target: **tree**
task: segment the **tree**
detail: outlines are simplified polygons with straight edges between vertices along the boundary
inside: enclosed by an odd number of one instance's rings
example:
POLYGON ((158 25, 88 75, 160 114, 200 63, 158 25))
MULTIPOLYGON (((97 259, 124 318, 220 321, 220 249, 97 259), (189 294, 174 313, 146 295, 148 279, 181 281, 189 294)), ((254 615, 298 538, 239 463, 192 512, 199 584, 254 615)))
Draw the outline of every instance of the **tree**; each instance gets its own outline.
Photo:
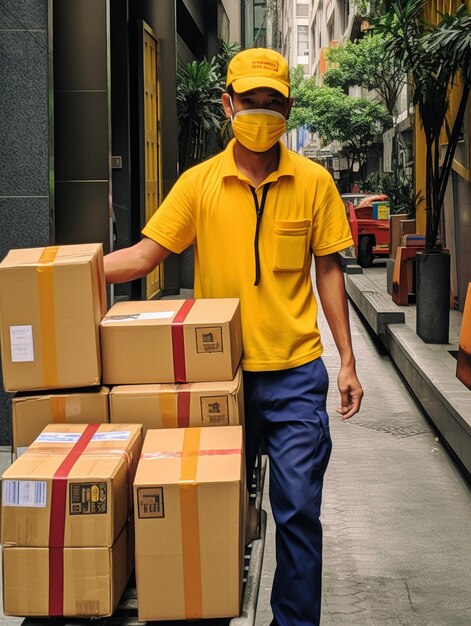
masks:
POLYGON ((389 37, 378 34, 368 34, 361 39, 332 48, 327 51, 328 68, 324 76, 324 84, 333 87, 340 87, 346 90, 352 86, 360 86, 373 91, 380 97, 391 116, 395 116, 397 99, 406 79, 405 68, 400 64, 392 53, 385 48, 389 37))
POLYGON ((223 142, 220 133, 226 119, 221 103, 221 96, 225 89, 225 79, 228 61, 240 50, 239 44, 227 44, 220 39, 218 54, 210 60, 194 61, 187 64, 179 64, 177 70, 177 109, 179 148, 179 163, 181 172, 219 150, 223 142))
POLYGON ((373 21, 375 32, 388 33, 389 38, 387 47, 407 70, 411 79, 413 91, 413 103, 417 106, 426 142, 426 173, 425 196, 426 225, 425 248, 427 252, 438 249, 441 245, 438 239, 440 224, 446 189, 451 172, 453 160, 460 134, 468 101, 471 84, 471 19, 469 11, 464 4, 452 15, 445 14, 437 27, 426 25, 421 17, 426 0, 397 0, 386 15, 373 21), (461 94, 454 117, 450 120, 450 89, 455 86, 459 75, 461 94), (441 157, 440 135, 443 129, 448 139, 443 163, 441 157))
POLYGON ((327 144, 335 140, 340 142, 342 146, 342 153, 347 159, 350 186, 353 179, 353 166, 356 161, 363 168, 366 163, 369 152, 380 144, 382 132, 391 124, 391 118, 384 106, 365 98, 353 98, 348 96, 339 88, 318 86, 313 78, 299 79, 299 75, 294 75, 292 83, 292 92, 295 102, 288 124, 288 131, 304 125, 311 132, 317 133, 327 144))

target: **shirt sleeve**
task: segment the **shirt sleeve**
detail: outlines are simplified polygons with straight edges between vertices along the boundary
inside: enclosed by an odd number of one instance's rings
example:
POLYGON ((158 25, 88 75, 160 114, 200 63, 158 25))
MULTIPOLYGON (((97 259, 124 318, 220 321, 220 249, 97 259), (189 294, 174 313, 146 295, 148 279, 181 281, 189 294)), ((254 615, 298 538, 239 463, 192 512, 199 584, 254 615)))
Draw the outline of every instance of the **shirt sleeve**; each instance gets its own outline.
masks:
POLYGON ((161 205, 152 216, 142 231, 143 235, 155 241, 175 253, 179 253, 195 242, 196 234, 195 221, 196 201, 197 195, 195 182, 190 169, 178 179, 161 205))
POLYGON ((344 203, 339 193, 331 176, 326 172, 327 179, 322 187, 319 191, 320 199, 316 199, 313 214, 313 223, 311 243, 311 248, 315 256, 321 256, 334 253, 353 245, 353 241, 344 203))

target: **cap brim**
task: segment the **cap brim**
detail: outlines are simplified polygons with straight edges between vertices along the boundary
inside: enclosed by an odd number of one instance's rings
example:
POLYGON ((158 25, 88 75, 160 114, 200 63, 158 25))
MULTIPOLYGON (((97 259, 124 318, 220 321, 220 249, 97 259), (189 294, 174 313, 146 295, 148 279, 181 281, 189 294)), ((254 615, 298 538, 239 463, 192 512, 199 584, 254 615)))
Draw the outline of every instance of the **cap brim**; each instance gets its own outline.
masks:
POLYGON ((255 76, 235 80, 231 83, 233 88, 236 93, 241 93, 253 90, 259 88, 272 88, 287 98, 289 95, 289 87, 285 84, 279 81, 272 79, 255 76))

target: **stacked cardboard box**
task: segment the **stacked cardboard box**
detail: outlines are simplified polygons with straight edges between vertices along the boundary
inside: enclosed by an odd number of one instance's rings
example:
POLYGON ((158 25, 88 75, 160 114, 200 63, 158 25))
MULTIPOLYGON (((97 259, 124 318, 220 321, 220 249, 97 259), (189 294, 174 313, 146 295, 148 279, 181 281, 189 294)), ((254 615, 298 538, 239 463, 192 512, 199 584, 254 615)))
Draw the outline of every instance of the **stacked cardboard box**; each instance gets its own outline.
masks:
POLYGON ((242 349, 239 301, 234 299, 120 302, 112 307, 100 325, 103 366, 103 383, 113 385, 110 394, 110 422, 129 421, 142 423, 147 434, 135 481, 136 572, 139 620, 191 619, 231 617, 239 615, 243 566, 246 495, 243 456, 243 388, 240 364, 242 349))
POLYGON ((243 424, 243 389, 241 369, 239 367, 233 380, 226 381, 180 384, 119 385, 112 388, 109 398, 110 404, 110 421, 115 424, 123 421, 143 424, 144 434, 149 429, 164 428, 235 425, 243 424))
POLYGON ((1 537, 3 548, 3 600, 5 614, 23 616, 106 616, 112 613, 124 589, 132 569, 132 544, 131 527, 128 522, 132 506, 132 485, 142 445, 142 427, 134 424, 120 425, 99 424, 83 425, 54 424, 47 426, 36 440, 2 475, 2 504, 1 537))
POLYGON ((12 446, 15 456, 23 451, 49 423, 101 423, 109 421, 108 388, 101 387, 101 357, 99 335, 99 324, 106 311, 106 296, 102 244, 82 244, 11 250, 0 264, 0 326, 2 371, 5 390, 17 393, 12 402, 12 446))
POLYGON ((100 330, 103 364, 103 383, 113 385, 171 383, 217 381, 229 381, 233 379, 241 359, 242 344, 239 299, 200 299, 196 300, 164 300, 137 302, 121 302, 113 305, 100 324, 100 330))
POLYGON ((128 521, 132 503, 121 492, 135 470, 142 437, 140 427, 99 426, 109 421, 109 389, 101 386, 101 360, 98 324, 107 310, 102 244, 85 244, 30 249, 12 250, 0 264, 0 306, 2 371, 5 389, 17 393, 12 401, 12 422, 13 450, 16 456, 28 449, 5 473, 2 488, 3 591, 5 613, 15 615, 103 615, 112 611, 127 581, 132 563, 127 554, 133 543, 128 521), (77 453, 87 434, 96 431, 94 438, 86 444, 81 456, 77 453), (97 461, 97 449, 105 457, 97 461), (111 441, 97 441, 100 436, 111 441))
POLYGON ((134 483, 134 496, 136 539, 136 570, 139 620, 165 620, 233 617, 239 614, 243 566, 245 491, 242 426, 228 426, 219 428, 200 428, 148 430, 134 483))
POLYGON ((27 391, 45 389, 64 389, 100 384, 101 367, 99 333, 99 324, 106 310, 106 297, 103 266, 103 255, 101 243, 40 248, 11 250, 0 264, 0 292, 1 352, 4 387, 6 391, 27 391))
POLYGON ((57 423, 109 423, 109 388, 100 386, 94 388, 67 390, 52 392, 47 391, 37 392, 33 395, 25 392, 16 394, 12 400, 12 451, 17 458, 37 437, 48 424, 57 423))
POLYGON ((2 533, 4 577, 4 605, 6 614, 26 616, 102 616, 112 614, 129 576, 134 537, 124 477, 130 482, 136 468, 143 422, 149 437, 135 496, 139 502, 137 542, 139 614, 144 619, 219 617, 238 615, 242 577, 243 533, 246 498, 242 446, 243 394, 240 364, 242 345, 239 300, 231 299, 124 302, 114 305, 106 315, 106 298, 101 244, 12 250, 0 265, 0 306, 2 361, 5 390, 18 392, 12 403, 13 450, 22 453, 3 476, 2 533), (175 601, 163 601, 154 581, 166 579, 170 553, 180 554, 180 565, 174 565, 171 576, 175 601), (156 526, 157 537, 151 541, 153 560, 150 566, 146 542, 156 520, 168 518, 156 526), (169 505, 166 515, 154 515, 157 491, 169 505), (109 400, 113 425, 107 425, 109 400), (219 426, 202 430, 186 426, 219 426))

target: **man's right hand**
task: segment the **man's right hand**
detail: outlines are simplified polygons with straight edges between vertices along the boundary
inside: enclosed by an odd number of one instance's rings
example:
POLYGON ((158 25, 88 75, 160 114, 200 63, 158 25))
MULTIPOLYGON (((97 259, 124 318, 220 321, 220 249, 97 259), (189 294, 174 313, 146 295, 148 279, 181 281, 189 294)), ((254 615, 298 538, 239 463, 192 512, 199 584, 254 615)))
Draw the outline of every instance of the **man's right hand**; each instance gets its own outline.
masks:
POLYGON ((119 283, 126 282, 143 277, 149 273, 169 255, 171 251, 149 238, 145 236, 140 242, 130 247, 118 250, 109 254, 104 256, 104 263, 105 275, 107 283, 119 283))

